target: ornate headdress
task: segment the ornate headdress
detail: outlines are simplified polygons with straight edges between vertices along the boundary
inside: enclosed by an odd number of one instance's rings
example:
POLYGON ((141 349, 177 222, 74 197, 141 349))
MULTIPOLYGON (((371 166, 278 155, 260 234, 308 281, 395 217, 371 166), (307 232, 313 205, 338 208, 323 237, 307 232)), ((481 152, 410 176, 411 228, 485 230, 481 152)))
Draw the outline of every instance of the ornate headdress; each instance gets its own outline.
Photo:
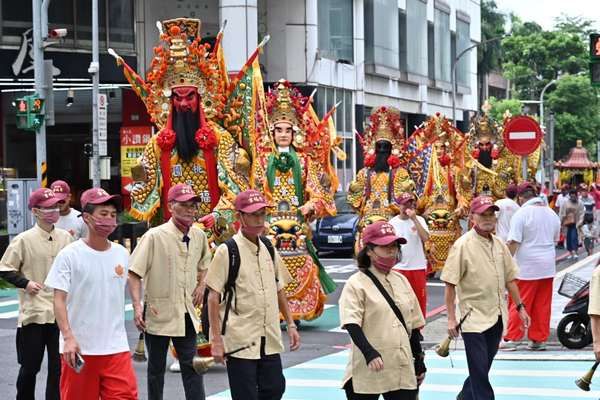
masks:
POLYGON ((178 18, 156 23, 160 33, 160 43, 153 49, 154 54, 149 71, 145 80, 141 79, 129 65, 110 48, 109 51, 117 60, 118 65, 123 65, 126 77, 138 95, 144 102, 152 121, 161 129, 166 126, 170 111, 170 98, 173 88, 186 86, 196 87, 201 96, 201 107, 208 120, 221 115, 224 107, 227 82, 224 79, 217 53, 210 50, 210 45, 201 43, 200 31, 201 21, 197 19, 178 18))
POLYGON ((296 148, 303 148, 306 142, 306 132, 304 119, 310 105, 310 99, 304 96, 286 80, 280 79, 267 94, 267 109, 269 121, 269 130, 272 132, 276 123, 283 122, 287 122, 291 124, 294 131, 293 143, 296 148))
POLYGON ((490 114, 491 106, 487 99, 481 107, 482 112, 471 119, 469 133, 471 145, 473 145, 478 142, 484 137, 488 137, 489 141, 495 141, 499 140, 498 129, 497 123, 492 118, 490 114))
POLYGON ((358 137, 363 148, 366 166, 374 161, 376 142, 384 140, 390 142, 392 146, 391 160, 387 160, 391 167, 397 167, 400 162, 401 151, 405 142, 404 129, 400 115, 400 111, 393 107, 382 106, 373 110, 369 118, 369 124, 365 130, 364 135, 358 137))

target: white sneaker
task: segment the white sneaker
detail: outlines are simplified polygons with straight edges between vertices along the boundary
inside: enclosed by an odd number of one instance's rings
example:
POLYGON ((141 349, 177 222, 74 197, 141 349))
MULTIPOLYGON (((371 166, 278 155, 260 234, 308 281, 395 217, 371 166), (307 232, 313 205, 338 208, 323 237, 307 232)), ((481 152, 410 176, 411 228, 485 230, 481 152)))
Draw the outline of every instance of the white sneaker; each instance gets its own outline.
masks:
POLYGON ((499 345, 499 350, 502 351, 515 351, 519 348, 520 342, 508 341, 502 340, 499 345))
POLYGON ((170 365, 169 370, 170 372, 177 373, 181 372, 180 367, 180 365, 179 360, 176 360, 170 365))

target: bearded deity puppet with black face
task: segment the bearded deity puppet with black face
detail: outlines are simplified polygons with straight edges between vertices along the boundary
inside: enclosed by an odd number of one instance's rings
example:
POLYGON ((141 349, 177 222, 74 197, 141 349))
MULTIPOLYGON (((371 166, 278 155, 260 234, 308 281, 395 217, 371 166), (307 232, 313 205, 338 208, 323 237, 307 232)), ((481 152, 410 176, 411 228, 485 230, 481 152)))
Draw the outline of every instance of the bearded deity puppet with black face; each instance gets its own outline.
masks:
POLYGON ((357 211, 360 217, 359 228, 361 229, 370 222, 380 219, 388 220, 396 214, 395 199, 405 192, 413 192, 414 185, 405 166, 405 155, 403 148, 405 137, 399 110, 391 107, 379 107, 373 111, 369 119, 369 124, 364 134, 360 139, 364 151, 365 167, 358 172, 356 178, 350 185, 347 199, 349 204, 357 211))

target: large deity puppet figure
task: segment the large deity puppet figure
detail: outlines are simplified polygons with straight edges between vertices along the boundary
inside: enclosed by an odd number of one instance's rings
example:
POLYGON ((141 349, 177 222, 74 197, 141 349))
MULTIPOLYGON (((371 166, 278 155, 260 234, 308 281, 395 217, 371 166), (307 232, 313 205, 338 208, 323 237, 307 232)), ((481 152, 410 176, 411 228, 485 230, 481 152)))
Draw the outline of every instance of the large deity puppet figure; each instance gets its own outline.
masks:
POLYGON ((233 113, 227 99, 236 84, 229 81, 222 56, 220 32, 212 52, 209 45, 201 43, 200 32, 201 22, 196 19, 179 18, 157 23, 161 41, 154 49, 154 57, 145 81, 113 51, 108 50, 124 68, 124 73, 134 90, 143 101, 152 120, 159 129, 145 148, 140 164, 132 169, 136 181, 131 192, 132 203, 130 213, 137 219, 150 221, 156 216, 161 216, 165 220, 170 217, 166 205, 166 196, 170 187, 178 183, 188 183, 202 200, 198 205, 198 219, 207 228, 213 226, 216 220, 226 219, 224 226, 232 222, 233 213, 231 203, 237 192, 247 189, 249 185, 249 157, 247 151, 219 124, 225 119, 228 110, 233 113), (246 171, 236 170, 230 161, 232 156, 238 158, 248 167, 246 171), (223 177, 228 178, 225 185, 223 177))
POLYGON ((411 175, 415 182, 418 200, 417 205, 418 211, 422 213, 428 223, 430 238, 426 245, 429 261, 433 270, 438 270, 442 268, 447 257, 449 249, 462 232, 458 220, 464 216, 469 205, 471 182, 465 164, 465 136, 453 126, 448 119, 438 113, 431 117, 412 134, 407 143, 407 149, 410 159, 408 163, 411 175))
POLYGON ((326 273, 317 256, 311 237, 311 232, 308 223, 316 218, 335 215, 336 211, 333 197, 338 185, 337 176, 329 158, 331 134, 335 136, 335 130, 330 120, 331 111, 323 121, 318 121, 308 98, 303 96, 285 80, 280 80, 266 96, 266 108, 268 115, 268 131, 257 140, 256 155, 253 167, 253 181, 256 188, 262 191, 273 207, 269 209, 267 218, 268 228, 267 233, 282 257, 293 280, 285 288, 290 310, 295 320, 312 320, 322 314, 327 294, 335 290, 335 284, 326 273))
MULTIPOLYGON (((413 192, 414 184, 407 171, 402 165, 404 160, 403 146, 405 141, 404 132, 399 110, 392 107, 379 107, 373 111, 369 119, 369 124, 364 133, 359 139, 363 148, 365 167, 358 172, 355 180, 350 184, 347 199, 349 204, 356 210, 360 217, 359 226, 360 232, 368 224, 381 220, 387 221, 397 213, 396 200, 404 192, 413 192)), ((359 239, 356 246, 361 247, 359 239)))

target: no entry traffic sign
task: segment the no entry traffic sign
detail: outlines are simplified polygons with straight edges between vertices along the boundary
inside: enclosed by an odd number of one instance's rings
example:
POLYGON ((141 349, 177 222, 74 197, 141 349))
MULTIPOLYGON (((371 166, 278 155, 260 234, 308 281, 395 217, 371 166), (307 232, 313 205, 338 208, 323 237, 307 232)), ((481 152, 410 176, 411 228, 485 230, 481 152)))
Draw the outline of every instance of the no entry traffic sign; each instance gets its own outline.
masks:
POLYGON ((539 146, 541 142, 543 134, 539 124, 532 118, 528 116, 517 116, 510 119, 506 124, 504 128, 503 136, 505 144, 512 153, 523 156, 526 156, 534 152, 539 146))

